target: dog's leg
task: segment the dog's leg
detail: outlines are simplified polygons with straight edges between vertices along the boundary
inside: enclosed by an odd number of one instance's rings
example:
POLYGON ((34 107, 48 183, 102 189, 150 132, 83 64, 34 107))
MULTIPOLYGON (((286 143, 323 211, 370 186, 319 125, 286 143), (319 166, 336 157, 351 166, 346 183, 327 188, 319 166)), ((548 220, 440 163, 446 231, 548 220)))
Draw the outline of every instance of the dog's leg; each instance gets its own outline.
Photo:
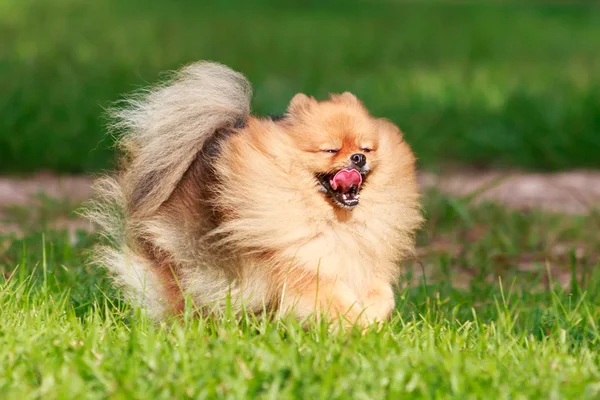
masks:
POLYGON ((382 280, 377 280, 372 284, 364 297, 362 298, 365 308, 362 316, 366 321, 368 323, 381 325, 383 321, 387 320, 391 313, 395 307, 395 302, 394 293, 390 284, 382 280))
POLYGON ((350 327, 355 324, 365 326, 366 322, 362 317, 364 306, 350 287, 341 282, 322 279, 316 279, 312 282, 308 283, 304 282, 301 286, 293 285, 284 288, 281 298, 279 307, 280 315, 285 315, 291 313, 299 320, 313 316, 319 319, 326 317, 330 322, 334 324, 342 322, 345 327, 350 327))

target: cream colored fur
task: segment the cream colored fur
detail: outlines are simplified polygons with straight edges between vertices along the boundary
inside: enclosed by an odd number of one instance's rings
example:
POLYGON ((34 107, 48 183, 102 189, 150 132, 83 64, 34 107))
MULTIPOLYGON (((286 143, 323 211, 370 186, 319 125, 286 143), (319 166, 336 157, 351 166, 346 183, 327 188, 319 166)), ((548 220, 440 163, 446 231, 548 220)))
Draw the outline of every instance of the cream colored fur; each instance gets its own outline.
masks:
POLYGON ((137 199, 135 206, 141 215, 150 215, 170 196, 184 173, 204 143, 218 128, 232 126, 240 119, 245 119, 250 112, 251 87, 247 80, 240 74, 220 65, 211 63, 198 63, 184 68, 168 83, 127 101, 125 107, 113 110, 114 123, 113 129, 126 132, 119 143, 130 156, 131 162, 126 171, 127 187, 135 188, 139 185, 152 185, 142 198, 137 199))

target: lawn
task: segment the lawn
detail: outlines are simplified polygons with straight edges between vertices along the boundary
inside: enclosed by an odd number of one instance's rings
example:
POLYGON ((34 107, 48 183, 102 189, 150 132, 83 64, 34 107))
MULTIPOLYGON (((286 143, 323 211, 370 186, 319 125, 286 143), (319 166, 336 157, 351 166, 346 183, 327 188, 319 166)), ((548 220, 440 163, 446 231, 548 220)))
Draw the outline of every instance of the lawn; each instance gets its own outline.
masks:
POLYGON ((96 238, 81 232, 75 236, 48 228, 48 223, 68 212, 68 208, 55 203, 45 203, 40 219, 24 221, 25 214, 12 211, 28 229, 19 239, 16 234, 5 234, 0 240, 0 270, 0 399, 45 398, 120 398, 124 399, 219 398, 337 398, 368 399, 391 398, 550 398, 594 399, 600 397, 600 278, 596 234, 600 223, 600 215, 569 217, 536 212, 516 213, 491 204, 473 205, 466 199, 452 199, 429 192, 426 202, 427 224, 420 236, 419 259, 408 262, 398 294, 398 307, 392 320, 380 332, 328 334, 324 326, 312 326, 307 332, 291 321, 272 322, 247 316, 204 319, 185 318, 183 322, 154 325, 140 312, 122 303, 99 268, 84 266, 85 254, 96 238))
POLYGON ((208 6, 208 2, 140 0, 1 0, 0 5, 0 116, 0 171, 21 173, 45 169, 67 172, 95 172, 113 165, 112 138, 105 136, 103 109, 126 93, 160 79, 160 73, 199 59, 219 60, 245 73, 255 86, 254 111, 259 114, 281 113, 294 93, 303 91, 321 98, 331 91, 351 90, 361 97, 376 115, 388 117, 398 123, 417 152, 422 166, 433 170, 455 163, 483 166, 513 166, 535 169, 557 169, 600 166, 597 155, 600 143, 600 7, 594 3, 541 5, 522 2, 467 4, 443 4, 434 1, 412 2, 395 1, 291 2, 229 0, 208 6))

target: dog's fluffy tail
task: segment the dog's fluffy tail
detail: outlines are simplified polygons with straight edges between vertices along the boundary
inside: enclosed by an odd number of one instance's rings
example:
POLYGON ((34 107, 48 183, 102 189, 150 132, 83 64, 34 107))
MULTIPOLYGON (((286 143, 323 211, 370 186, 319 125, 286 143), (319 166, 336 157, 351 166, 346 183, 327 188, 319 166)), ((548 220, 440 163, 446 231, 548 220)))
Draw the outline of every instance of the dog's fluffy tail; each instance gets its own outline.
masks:
POLYGON ((111 113, 116 120, 112 127, 122 134, 119 144, 126 154, 129 162, 126 169, 128 210, 141 217, 150 215, 169 197, 205 142, 220 129, 232 127, 238 122, 247 118, 250 112, 251 86, 244 76, 222 65, 208 62, 199 62, 183 68, 167 83, 125 101, 125 107, 116 109, 111 113))
POLYGON ((199 62, 188 66, 175 73, 170 80, 125 100, 122 107, 117 107, 110 112, 115 122, 110 126, 119 134, 118 145, 123 152, 122 169, 117 178, 105 177, 95 184, 95 198, 89 204, 85 215, 99 226, 100 233, 109 240, 109 245, 97 248, 95 261, 109 269, 118 284, 124 287, 127 297, 135 303, 145 306, 152 316, 158 317, 165 311, 164 290, 160 284, 160 278, 152 269, 151 263, 136 250, 137 246, 131 242, 135 237, 137 224, 151 218, 159 208, 171 195, 205 143, 222 129, 230 128, 247 119, 250 113, 251 86, 243 75, 217 63, 199 62))

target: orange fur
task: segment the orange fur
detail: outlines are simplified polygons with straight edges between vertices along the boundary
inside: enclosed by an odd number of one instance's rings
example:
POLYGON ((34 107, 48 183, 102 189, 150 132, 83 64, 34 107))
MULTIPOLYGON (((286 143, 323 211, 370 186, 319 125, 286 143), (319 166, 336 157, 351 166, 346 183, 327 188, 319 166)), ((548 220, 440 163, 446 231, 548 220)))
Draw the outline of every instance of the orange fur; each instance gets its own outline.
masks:
MULTIPOLYGON (((212 128, 214 132, 226 128, 231 132, 220 139, 218 155, 211 158, 201 150, 197 139, 180 166, 173 160, 168 160, 169 169, 161 169, 168 193, 139 184, 144 177, 133 176, 127 168, 110 188, 125 198, 121 205, 126 233, 117 241, 117 253, 120 245, 154 267, 143 271, 163 284, 163 289, 141 295, 151 305, 163 300, 179 310, 184 295, 190 295, 199 308, 210 312, 221 310, 228 295, 234 306, 254 312, 272 310, 302 318, 312 314, 346 318, 349 323, 369 324, 387 319, 394 307, 392 286, 399 273, 399 263, 414 249, 414 233, 421 222, 413 154, 395 125, 385 120, 374 118, 353 94, 343 93, 321 102, 300 93, 292 99, 285 118, 277 121, 247 115, 245 126, 236 128, 230 123, 212 128), (351 154, 362 153, 366 156, 368 169, 357 206, 351 210, 336 206, 321 190, 316 175, 345 169, 351 154), (181 290, 179 300, 173 290, 173 272, 181 290), (143 193, 165 199, 159 205, 153 200, 144 198, 143 193), (150 244, 152 251, 135 251, 150 244), (329 149, 340 150, 335 154, 325 153, 329 149)), ((136 265, 123 266, 114 261, 109 267, 117 277, 136 265)), ((137 168, 150 168, 136 163, 134 151, 127 154, 137 168)), ((138 141, 129 148, 144 149, 144 141, 138 141)), ((186 119, 182 114, 180 124, 202 124, 186 119)), ((92 215, 103 224, 106 212, 92 215)), ((155 181, 161 176, 155 171, 147 174, 155 181)), ((103 260, 123 260, 111 254, 103 260)), ((171 312, 162 310, 152 314, 162 316, 171 312)), ((204 64, 193 73, 203 73, 204 64)), ((222 66, 224 74, 234 73, 222 66)))

